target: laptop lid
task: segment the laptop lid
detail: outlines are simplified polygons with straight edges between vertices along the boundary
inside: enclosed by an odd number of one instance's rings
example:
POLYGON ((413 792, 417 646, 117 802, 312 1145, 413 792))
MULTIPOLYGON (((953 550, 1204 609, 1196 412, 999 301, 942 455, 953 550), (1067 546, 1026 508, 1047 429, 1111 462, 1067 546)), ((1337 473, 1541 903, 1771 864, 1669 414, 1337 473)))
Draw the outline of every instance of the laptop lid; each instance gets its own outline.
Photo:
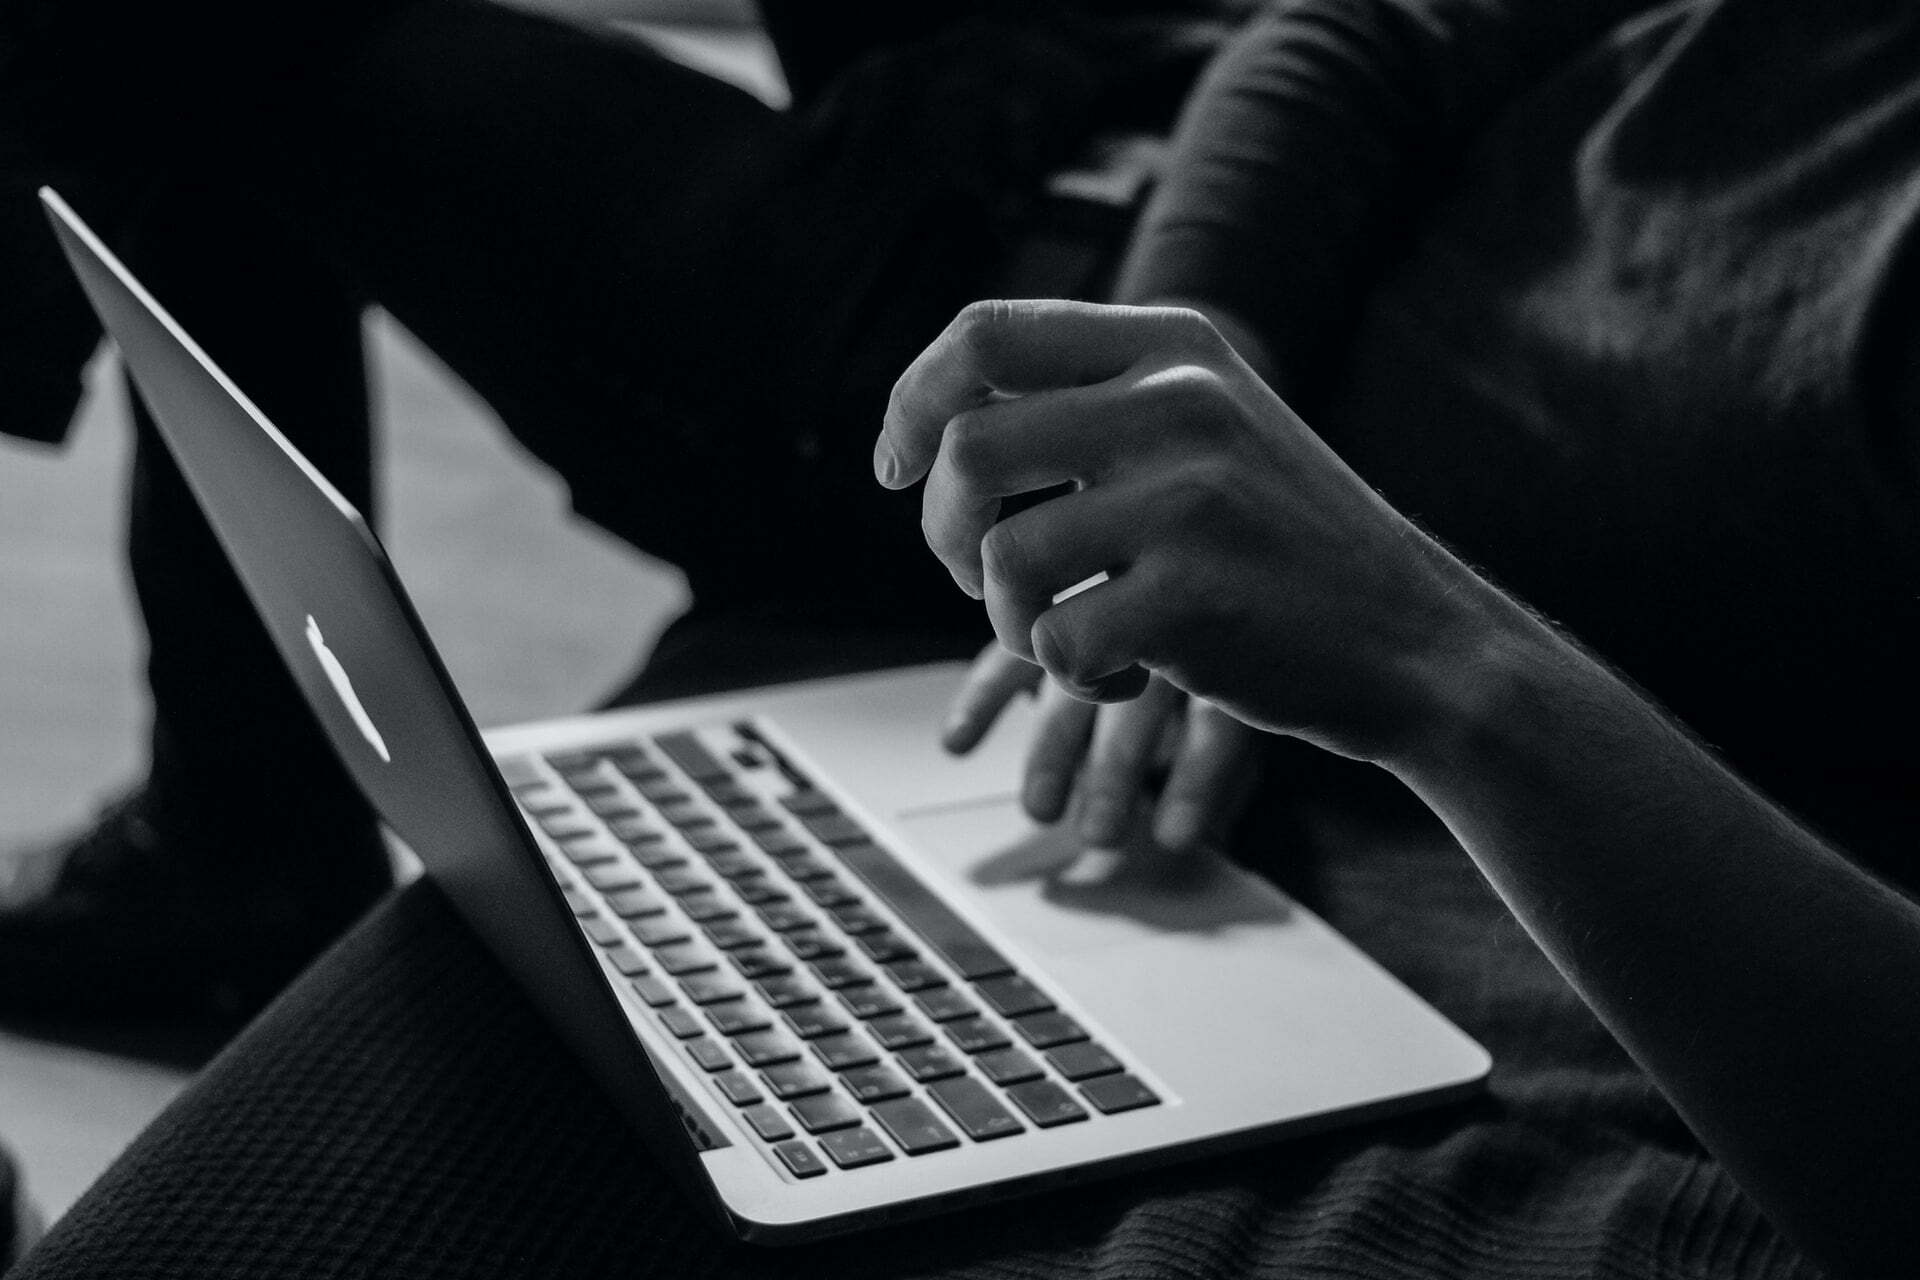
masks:
POLYGON ((592 953, 381 546, 364 519, 233 384, 52 189, 39 193, 63 250, 145 399, 159 430, 326 737, 380 817, 413 849, 437 884, 536 1001, 577 1055, 685 1185, 727 1217, 695 1155, 696 1143, 722 1143, 676 1103, 607 987, 592 953))

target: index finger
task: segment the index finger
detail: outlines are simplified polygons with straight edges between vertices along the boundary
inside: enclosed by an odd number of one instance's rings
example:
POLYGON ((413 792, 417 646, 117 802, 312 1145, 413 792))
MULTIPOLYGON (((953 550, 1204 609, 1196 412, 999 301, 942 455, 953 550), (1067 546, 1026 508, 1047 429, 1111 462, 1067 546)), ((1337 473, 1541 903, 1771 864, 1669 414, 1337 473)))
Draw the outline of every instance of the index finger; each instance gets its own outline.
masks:
POLYGON ((946 424, 955 416, 986 401, 994 392, 1017 394, 1038 390, 1086 385, 1117 376, 1145 356, 1211 327, 1195 313, 1168 309, 1125 307, 1056 300, 996 301, 974 303, 962 311, 896 381, 874 453, 875 475, 884 486, 899 489, 922 479, 935 461, 946 424))

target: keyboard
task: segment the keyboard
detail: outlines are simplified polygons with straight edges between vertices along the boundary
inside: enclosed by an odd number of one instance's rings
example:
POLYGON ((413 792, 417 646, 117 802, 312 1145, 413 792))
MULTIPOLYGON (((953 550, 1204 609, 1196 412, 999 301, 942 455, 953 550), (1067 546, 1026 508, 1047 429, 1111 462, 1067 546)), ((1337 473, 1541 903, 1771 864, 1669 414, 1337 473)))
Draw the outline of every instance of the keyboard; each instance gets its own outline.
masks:
POLYGON ((736 750, 712 750, 691 731, 501 761, 502 772, 528 816, 560 850, 552 860, 579 924, 706 1080, 721 1105, 733 1108, 778 1164, 799 1180, 868 1168, 1158 1105, 1161 1099, 1140 1077, 949 907, 746 721, 727 727, 736 750))

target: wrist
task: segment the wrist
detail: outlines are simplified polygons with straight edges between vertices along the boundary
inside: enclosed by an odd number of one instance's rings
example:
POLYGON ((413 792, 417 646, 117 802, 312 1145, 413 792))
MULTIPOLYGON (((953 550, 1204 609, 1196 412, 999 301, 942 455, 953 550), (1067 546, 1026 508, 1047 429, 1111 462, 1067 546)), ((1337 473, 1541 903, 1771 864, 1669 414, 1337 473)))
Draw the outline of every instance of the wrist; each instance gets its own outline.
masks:
POLYGON ((1567 689, 1571 672, 1584 660, 1577 649, 1514 600, 1461 567, 1470 584, 1451 597, 1460 607, 1448 626, 1435 630, 1432 642, 1407 661, 1401 719, 1377 762, 1420 791, 1462 772, 1481 769, 1497 758, 1524 758, 1553 715, 1551 706, 1567 689))

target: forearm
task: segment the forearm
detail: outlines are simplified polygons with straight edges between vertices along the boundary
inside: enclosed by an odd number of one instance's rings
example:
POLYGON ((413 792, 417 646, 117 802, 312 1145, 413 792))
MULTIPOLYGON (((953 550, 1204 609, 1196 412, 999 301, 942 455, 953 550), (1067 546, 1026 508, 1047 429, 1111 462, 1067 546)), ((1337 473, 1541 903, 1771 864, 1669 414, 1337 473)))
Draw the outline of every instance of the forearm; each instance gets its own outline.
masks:
POLYGON ((1695 1131, 1780 1224, 1842 1273, 1883 1274, 1893 1259, 1920 1256, 1910 1205, 1920 1184, 1920 1105, 1910 1077, 1920 1049, 1920 910, 1849 863, 1745 785, 1600 664, 1482 585, 1477 589, 1484 625, 1474 652, 1435 682, 1424 724, 1386 762, 1444 819, 1516 915, 1613 1032, 1655 1078, 1695 1131))

